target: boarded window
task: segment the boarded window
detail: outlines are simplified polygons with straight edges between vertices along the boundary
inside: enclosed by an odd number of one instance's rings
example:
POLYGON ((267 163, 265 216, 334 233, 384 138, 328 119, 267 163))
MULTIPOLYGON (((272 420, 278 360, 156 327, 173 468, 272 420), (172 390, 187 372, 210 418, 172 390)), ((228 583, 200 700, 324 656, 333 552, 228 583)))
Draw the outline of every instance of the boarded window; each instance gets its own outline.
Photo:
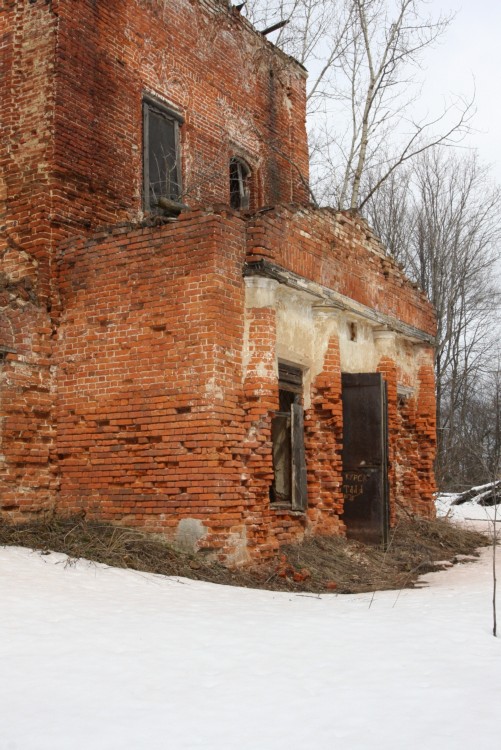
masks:
POLYGON ((159 211, 162 198, 174 202, 179 202, 181 198, 181 180, 179 150, 179 133, 180 117, 158 104, 145 99, 143 103, 144 153, 144 207, 146 211, 159 211))
POLYGON ((249 206, 249 184, 250 170, 246 164, 241 160, 236 158, 231 158, 229 167, 230 189, 230 204, 233 209, 247 209, 249 206))
POLYGON ((272 420, 272 435, 274 480, 270 492, 270 499, 273 504, 287 505, 297 510, 305 510, 307 504, 306 467, 304 443, 304 419, 302 403, 302 371, 298 368, 284 364, 279 364, 279 409, 275 414, 272 420))

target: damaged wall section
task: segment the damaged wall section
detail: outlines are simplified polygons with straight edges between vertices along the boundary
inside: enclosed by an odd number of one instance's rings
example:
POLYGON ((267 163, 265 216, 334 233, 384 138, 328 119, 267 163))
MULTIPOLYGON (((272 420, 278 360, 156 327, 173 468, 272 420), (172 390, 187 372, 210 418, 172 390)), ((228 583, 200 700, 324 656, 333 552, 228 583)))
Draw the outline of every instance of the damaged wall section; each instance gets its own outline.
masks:
POLYGON ((308 160, 305 121, 305 70, 262 37, 226 0, 59 0, 34 2, 9 0, 0 19, 1 70, 0 211, 0 509, 14 520, 55 508, 156 531, 234 564, 270 557, 279 545, 311 533, 344 533, 342 373, 382 373, 388 394, 389 513, 393 523, 399 502, 425 515, 432 512, 435 415, 433 384, 434 316, 430 305, 385 253, 365 223, 352 214, 308 207, 308 160), (168 163, 183 190, 179 198, 192 207, 176 221, 147 211, 145 168, 158 151, 146 143, 154 113, 158 113, 177 151, 168 163), (273 449, 273 419, 293 405, 281 403, 280 366, 294 370, 300 382, 285 439, 291 440, 290 464, 306 470, 306 508, 284 490, 281 504, 273 496, 277 458, 273 449))
POLYGON ((54 367, 60 300, 55 271, 59 243, 69 237, 94 233, 100 227, 144 220, 143 103, 150 97, 175 113, 180 126, 177 170, 182 177, 182 200, 193 206, 230 202, 230 159, 237 158, 248 164, 248 203, 252 210, 272 201, 307 201, 308 157, 305 124, 305 72, 301 65, 280 52, 225 0, 119 0, 112 2, 89 0, 5 0, 0 15, 0 284, 0 374, 0 473, 1 509, 14 519, 53 507, 58 490, 57 457, 54 451, 54 367))
POLYGON ((303 263, 309 262, 286 220, 291 209, 278 208, 247 221, 233 211, 185 213, 178 222, 154 228, 118 229, 90 240, 68 241, 63 250, 59 267, 64 312, 59 333, 58 364, 58 454, 62 481, 57 507, 65 513, 85 510, 88 514, 192 540, 196 548, 208 550, 233 564, 270 556, 281 544, 302 538, 305 533, 343 533, 342 412, 341 372, 382 372, 388 385, 391 520, 399 503, 423 514, 431 513, 433 484, 431 465, 434 447, 432 316, 428 304, 374 243, 368 248, 368 228, 351 223, 351 256, 367 269, 350 303, 344 277, 336 289, 332 275, 346 256, 346 218, 313 209, 301 212, 292 229, 305 241, 315 232, 321 266, 308 278, 283 269, 279 261, 293 265, 292 248, 303 263), (300 404, 304 409, 304 439, 308 497, 306 510, 274 502, 273 418, 279 410, 279 362, 291 365, 302 373, 300 404), (277 234, 283 238, 271 261, 262 259, 277 234), (186 524, 197 524, 197 534, 184 534, 186 524), (402 308, 408 312, 407 320, 395 317, 402 308), (361 300, 369 298, 374 305, 370 309, 361 300), (260 237, 258 258, 254 240, 260 237))

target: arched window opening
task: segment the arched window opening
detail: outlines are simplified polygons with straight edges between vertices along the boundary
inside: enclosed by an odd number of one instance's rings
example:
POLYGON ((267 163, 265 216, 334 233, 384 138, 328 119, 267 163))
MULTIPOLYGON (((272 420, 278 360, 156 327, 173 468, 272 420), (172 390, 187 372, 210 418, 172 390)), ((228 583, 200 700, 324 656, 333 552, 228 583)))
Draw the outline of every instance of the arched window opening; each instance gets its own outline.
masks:
POLYGON ((233 209, 249 209, 249 188, 250 168, 241 160, 233 157, 230 161, 229 171, 230 183, 230 204, 233 209))

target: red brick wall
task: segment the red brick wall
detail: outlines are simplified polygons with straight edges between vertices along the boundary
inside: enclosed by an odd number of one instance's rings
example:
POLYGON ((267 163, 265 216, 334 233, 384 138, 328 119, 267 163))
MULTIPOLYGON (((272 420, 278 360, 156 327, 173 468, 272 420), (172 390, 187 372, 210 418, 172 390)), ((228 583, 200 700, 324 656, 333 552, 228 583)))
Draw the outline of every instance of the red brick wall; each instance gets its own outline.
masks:
POLYGON ((436 444, 436 411, 433 367, 429 366, 421 366, 418 376, 418 394, 402 399, 399 404, 394 423, 395 467, 396 465, 394 491, 397 502, 419 515, 427 517, 434 515, 433 505, 430 500, 436 488, 433 470, 436 444))
POLYGON ((0 510, 13 519, 18 519, 24 512, 37 513, 52 506, 57 488, 57 468, 53 451, 55 428, 53 413, 53 380, 49 352, 51 327, 46 314, 31 301, 32 293, 22 283, 0 288, 0 311, 8 303, 9 315, 0 320, 0 332, 4 349, 0 366, 0 510))
POLYGON ((416 433, 419 450, 415 458, 415 468, 419 481, 419 496, 415 504, 415 511, 422 515, 434 515, 434 507, 430 502, 430 498, 436 490, 434 471, 434 464, 436 448, 436 412, 435 379, 433 366, 429 364, 421 367, 418 374, 419 384, 419 394, 416 407, 416 433))
POLYGON ((164 226, 129 231, 125 228, 93 240, 82 239, 65 247, 59 268, 64 312, 59 333, 58 359, 58 425, 57 448, 61 469, 61 488, 58 507, 66 513, 84 509, 91 514, 157 530, 171 531, 184 516, 203 520, 211 531, 211 548, 222 546, 224 537, 241 517, 244 489, 240 484, 241 460, 237 445, 241 445, 244 427, 241 400, 241 343, 243 336, 243 221, 234 217, 192 214, 178 222, 164 226))
MULTIPOLYGON (((65 513, 84 510, 91 515, 174 535, 181 518, 200 520, 207 531, 199 546, 220 551, 222 559, 237 560, 270 556, 280 545, 302 537, 306 530, 315 533, 342 533, 342 434, 341 369, 337 335, 330 336, 322 371, 311 383, 311 404, 305 414, 305 441, 308 476, 308 509, 306 514, 270 507, 269 490, 273 479, 271 421, 279 402, 276 363, 276 312, 274 306, 244 309, 243 265, 246 252, 246 222, 232 212, 197 212, 184 215, 176 223, 132 229, 128 225, 94 237, 65 243, 59 265, 63 313, 59 330, 56 362, 58 405, 57 451, 62 479, 57 508, 65 513)), ((433 438, 433 378, 430 369, 422 366, 415 410, 411 413, 411 401, 405 415, 397 410, 397 364, 386 356, 378 364, 388 384, 391 505, 393 522, 397 499, 423 514, 431 513, 433 438)), ((423 302, 413 291, 417 309, 423 302)))
POLYGON ((342 448, 343 422, 341 392, 341 370, 339 348, 337 336, 331 336, 325 358, 323 370, 312 383, 311 394, 311 407, 305 414, 305 444, 308 472, 308 514, 313 524, 313 528, 317 527, 320 533, 341 533, 345 527, 339 519, 343 511, 342 478, 342 448))
MULTIPOLYGON (((274 352, 276 348, 276 313, 274 308, 270 306, 251 309, 247 311, 248 321, 248 358, 243 385, 242 404, 244 409, 245 431, 243 445, 243 480, 248 504, 246 516, 247 524, 246 531, 250 554, 263 555, 272 554, 279 547, 279 541, 276 537, 275 523, 278 517, 270 507, 269 489, 273 481, 273 471, 271 429, 272 415, 278 408, 278 384, 274 352)), ((281 514, 285 521, 285 530, 287 526, 287 518, 290 514, 281 514)))
POLYGON ((60 192, 57 207, 58 218, 68 226, 86 227, 137 219, 142 207, 142 96, 146 92, 164 97, 186 118, 181 130, 183 184, 187 192, 185 202, 192 206, 229 202, 229 158, 236 153, 246 158, 252 170, 252 207, 283 201, 306 201, 308 196, 291 159, 306 177, 308 166, 305 124, 305 82, 302 68, 277 50, 222 0, 149 0, 117 0, 97 3, 93 0, 57 0, 59 25, 56 67, 57 79, 55 165, 60 192))
POLYGON ((0 344, 5 362, 0 368, 0 509, 15 519, 24 511, 38 511, 52 505, 57 482, 53 451, 54 425, 52 416, 53 382, 50 358, 52 329, 51 309, 51 243, 50 206, 54 87, 52 74, 56 40, 57 20, 46 3, 8 2, 2 4, 0 19, 0 344))
POLYGON ((1 445, 0 482, 3 505, 14 517, 20 509, 46 508, 54 499, 57 486, 51 410, 54 392, 52 350, 60 307, 53 271, 56 248, 61 239, 105 225, 138 218, 142 208, 142 96, 147 91, 167 98, 186 118, 181 132, 183 183, 191 190, 186 199, 191 205, 229 200, 228 160, 234 153, 246 158, 252 170, 252 208, 277 200, 306 200, 307 196, 295 166, 307 177, 308 165, 305 126, 305 78, 303 69, 277 50, 222 0, 115 0, 109 2, 90 0, 4 0, 0 21, 0 344, 9 361, 0 368, 0 441, 1 445))
POLYGON ((26 0, 8 4, 0 16, 1 61, 0 78, 0 125, 1 129, 0 152, 0 253, 6 246, 27 252, 35 264, 35 281, 40 299, 44 302, 50 295, 49 251, 53 136, 54 132, 53 115, 55 82, 53 74, 57 27, 56 18, 45 3, 31 4, 26 0))
POLYGON ((383 253, 382 247, 364 220, 347 212, 336 212, 331 209, 316 209, 304 207, 281 206, 271 211, 258 215, 248 223, 249 261, 258 257, 267 258, 301 276, 321 284, 373 309, 407 323, 431 334, 435 332, 435 322, 433 309, 423 293, 418 291, 416 286, 409 281, 391 258, 383 253))
POLYGON ((409 396, 399 396, 397 392, 400 370, 398 364, 389 357, 382 357, 378 368, 387 383, 388 406, 389 462, 390 506, 390 525, 395 525, 398 513, 403 508, 422 516, 429 517, 434 516, 433 494, 436 490, 434 475, 434 463, 436 443, 436 412, 434 374, 432 365, 421 365, 418 372, 415 387, 409 396))
POLYGON ((183 181, 188 193, 185 200, 192 206, 229 202, 229 158, 235 154, 246 158, 252 170, 251 208, 281 201, 305 201, 309 198, 297 170, 307 179, 308 159, 305 123, 305 74, 302 67, 280 52, 223 0, 114 0, 108 3, 93 0, 5 1, 0 19, 0 128, 0 208, 1 244, 7 236, 37 260, 37 288, 43 300, 50 296, 49 258, 58 240, 67 235, 126 220, 138 220, 142 209, 142 94, 156 94, 168 100, 186 119, 181 131, 183 181))

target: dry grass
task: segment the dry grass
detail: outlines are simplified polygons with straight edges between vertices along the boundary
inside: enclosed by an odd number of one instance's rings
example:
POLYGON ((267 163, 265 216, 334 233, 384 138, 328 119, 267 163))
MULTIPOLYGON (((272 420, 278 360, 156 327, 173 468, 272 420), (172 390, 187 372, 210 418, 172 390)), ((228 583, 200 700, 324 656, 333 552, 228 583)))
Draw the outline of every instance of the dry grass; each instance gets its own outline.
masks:
POLYGON ((258 568, 232 571, 217 563, 211 563, 200 557, 179 552, 161 538, 145 534, 139 531, 81 519, 82 518, 57 518, 38 520, 18 525, 0 524, 0 545, 15 545, 42 551, 54 551, 64 553, 74 559, 82 558, 121 568, 208 581, 221 584, 286 591, 294 591, 351 593, 384 589, 398 589, 412 586, 420 574, 441 568, 435 561, 454 560, 457 555, 475 555, 477 548, 489 543, 484 535, 461 528, 443 519, 427 520, 408 517, 402 518, 392 532, 387 551, 336 537, 311 537, 301 544, 284 547, 273 562, 258 568))
POLYGON ((391 532, 388 546, 386 550, 337 537, 316 537, 284 550, 288 558, 296 569, 306 568, 311 574, 308 584, 310 590, 318 591, 325 590, 326 582, 336 583, 335 590, 341 593, 351 593, 387 589, 398 589, 412 586, 421 574, 443 568, 440 562, 447 560, 455 563, 457 556, 477 556, 477 548, 489 544, 489 540, 482 534, 464 529, 444 519, 434 519, 402 518, 391 532))

